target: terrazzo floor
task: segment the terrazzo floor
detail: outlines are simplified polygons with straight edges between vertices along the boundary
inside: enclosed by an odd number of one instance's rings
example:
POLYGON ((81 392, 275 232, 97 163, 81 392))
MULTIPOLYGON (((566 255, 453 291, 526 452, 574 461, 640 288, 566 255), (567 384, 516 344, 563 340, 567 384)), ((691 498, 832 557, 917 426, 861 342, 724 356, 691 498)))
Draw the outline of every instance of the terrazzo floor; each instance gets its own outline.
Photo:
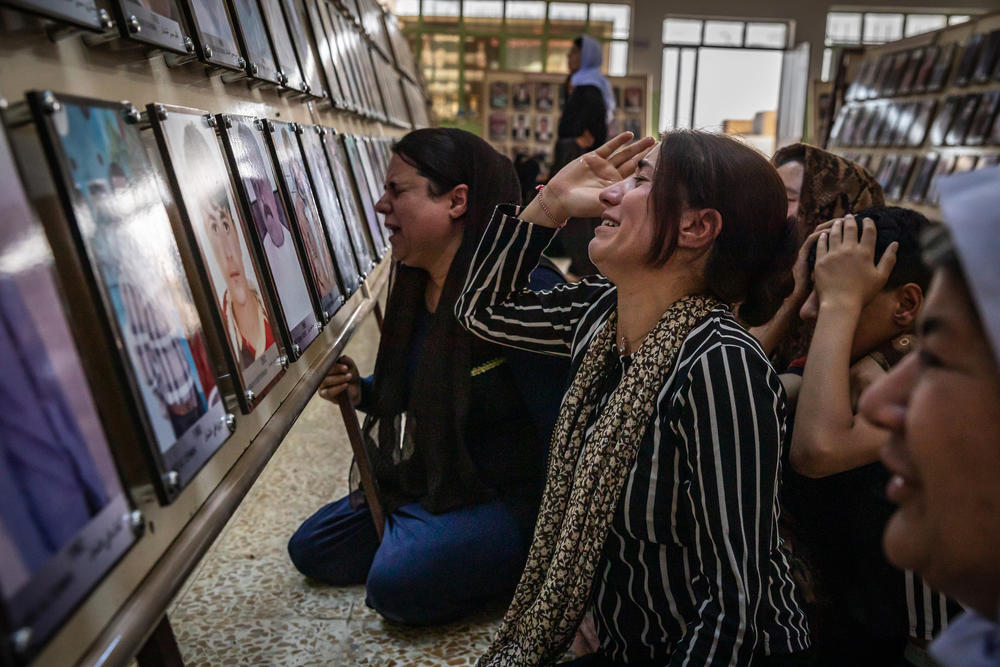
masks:
MULTIPOLYGON (((300 523, 321 505, 345 495, 351 454, 349 443, 337 408, 323 399, 313 398, 241 505, 167 612, 187 666, 246 665, 348 665, 401 666, 472 665, 489 642, 504 611, 500 607, 465 621, 431 629, 415 629, 389 623, 364 605, 364 586, 336 588, 311 582, 295 571, 286 554, 286 540, 300 523)), ((359 328, 345 351, 357 361, 362 374, 372 371, 379 332, 371 316, 359 328)))

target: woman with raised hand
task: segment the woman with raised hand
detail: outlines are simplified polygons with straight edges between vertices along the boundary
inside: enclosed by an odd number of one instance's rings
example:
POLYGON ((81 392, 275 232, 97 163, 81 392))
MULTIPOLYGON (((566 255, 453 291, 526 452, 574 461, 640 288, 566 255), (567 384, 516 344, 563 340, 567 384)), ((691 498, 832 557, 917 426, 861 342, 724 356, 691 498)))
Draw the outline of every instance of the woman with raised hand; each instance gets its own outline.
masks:
POLYGON ((735 303, 749 325, 768 320, 781 302, 770 281, 787 270, 795 249, 787 224, 784 187, 773 167, 758 152, 725 136, 693 131, 666 132, 657 148, 649 138, 627 145, 632 135, 626 132, 563 168, 527 208, 499 207, 473 260, 456 312, 467 329, 489 341, 571 357, 571 384, 564 397, 551 443, 546 486, 526 567, 509 610, 481 665, 540 665, 558 661, 590 610, 597 651, 580 659, 580 664, 743 665, 798 665, 809 645, 808 631, 777 530, 779 467, 786 436, 784 396, 778 377, 757 342, 731 314, 735 303), (603 275, 546 291, 531 291, 527 278, 554 233, 570 217, 602 218, 589 252, 603 275))

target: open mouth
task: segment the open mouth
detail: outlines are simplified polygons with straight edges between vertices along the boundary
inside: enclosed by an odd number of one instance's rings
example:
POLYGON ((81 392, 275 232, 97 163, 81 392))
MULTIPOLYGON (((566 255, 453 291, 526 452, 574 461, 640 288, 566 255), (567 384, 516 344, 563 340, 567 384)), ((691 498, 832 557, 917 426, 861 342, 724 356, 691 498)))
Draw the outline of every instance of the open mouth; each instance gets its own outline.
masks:
POLYGON ((601 225, 607 227, 612 227, 616 228, 620 226, 620 223, 614 220, 607 218, 602 218, 601 225))

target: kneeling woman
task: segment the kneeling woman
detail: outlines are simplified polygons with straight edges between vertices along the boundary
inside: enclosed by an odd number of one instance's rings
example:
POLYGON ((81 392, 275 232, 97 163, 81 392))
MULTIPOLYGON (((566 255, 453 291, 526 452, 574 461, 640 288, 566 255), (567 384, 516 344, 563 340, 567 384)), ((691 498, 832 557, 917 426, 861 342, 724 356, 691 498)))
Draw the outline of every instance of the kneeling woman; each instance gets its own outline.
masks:
POLYGON ((795 244, 787 228, 785 190, 775 170, 755 151, 724 136, 692 131, 667 133, 656 150, 650 138, 622 148, 631 137, 627 132, 565 167, 517 218, 513 207, 497 211, 477 252, 456 311, 466 328, 487 340, 570 357, 572 378, 552 437, 547 481, 528 561, 512 604, 481 665, 532 665, 553 663, 569 645, 586 611, 592 612, 599 652, 579 661, 589 665, 795 665, 809 644, 808 631, 777 530, 779 463, 786 438, 785 401, 778 377, 756 340, 731 315, 735 303, 749 325, 767 321, 784 296, 772 290, 772 278, 786 272, 795 244), (590 246, 591 257, 604 276, 542 292, 530 290, 527 277, 555 231, 568 217, 602 217, 590 246))
MULTIPOLYGON (((369 510, 349 496, 320 509, 302 525, 289 542, 290 559, 303 574, 336 585, 367 584, 367 603, 390 620, 413 624, 446 622, 512 593, 522 570, 544 481, 546 448, 568 371, 567 363, 489 344, 463 330, 454 315, 454 306, 476 247, 497 202, 520 198, 513 164, 473 134, 459 130, 438 128, 414 131, 395 144, 383 196, 375 208, 385 216, 396 265, 373 376, 360 380, 355 362, 342 357, 322 383, 319 396, 334 401, 345 390, 365 413, 379 496, 388 513, 383 540, 379 543, 369 510)), ((539 267, 530 282, 541 290, 563 281, 555 268, 539 267)))

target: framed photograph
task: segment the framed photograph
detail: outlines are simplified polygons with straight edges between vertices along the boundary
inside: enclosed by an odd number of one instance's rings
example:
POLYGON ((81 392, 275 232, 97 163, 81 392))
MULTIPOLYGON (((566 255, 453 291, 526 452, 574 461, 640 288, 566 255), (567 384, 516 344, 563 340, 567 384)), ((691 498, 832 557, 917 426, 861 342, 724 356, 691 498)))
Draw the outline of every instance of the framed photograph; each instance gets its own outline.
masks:
MULTIPOLYGON (((350 71, 346 63, 346 55, 341 32, 344 28, 341 15, 326 2, 310 3, 317 12, 325 34, 330 54, 332 73, 336 77, 341 94, 340 106, 352 110, 359 108, 357 94, 350 71)), ((331 88, 334 83, 330 82, 331 88)))
POLYGON ((112 7, 121 37, 173 52, 183 54, 193 51, 193 43, 187 35, 182 16, 176 0, 112 0, 112 7))
POLYGON ((863 82, 870 74, 871 70, 875 67, 875 61, 870 60, 866 60, 861 63, 858 69, 855 76, 851 82, 845 95, 846 101, 853 101, 862 100, 867 97, 863 82))
POLYGON ((629 116, 624 119, 623 126, 623 131, 627 131, 632 132, 635 138, 637 139, 642 137, 642 121, 641 117, 633 116, 629 116))
POLYGON ((963 144, 967 133, 978 108, 981 97, 979 94, 970 94, 963 97, 959 106, 959 109, 953 122, 946 135, 946 145, 955 146, 963 144))
POLYGON ((372 243, 364 229, 367 220, 362 214, 352 177, 347 166, 347 157, 340 138, 327 127, 327 131, 321 138, 338 196, 344 215, 352 247, 358 260, 361 276, 365 277, 375 265, 375 244, 372 243))
POLYGON ((17 660, 27 662, 138 538, 142 527, 132 528, 129 518, 134 508, 119 477, 97 399, 93 396, 55 267, 57 263, 41 225, 21 185, 7 136, 0 128, 0 207, 5 213, 0 230, 0 256, 10 261, 0 262, 0 392, 5 398, 0 427, 0 624, 6 639, 19 633, 28 640, 15 648, 17 660))
POLYGON ((988 133, 997 115, 998 107, 1000 107, 1000 90, 991 90, 982 94, 982 98, 975 116, 972 121, 965 139, 965 145, 982 145, 985 141, 988 133))
POLYGON ((535 140, 539 142, 548 142, 552 140, 553 136, 554 121, 552 116, 547 114, 540 114, 535 116, 535 140))
POLYGON ((974 154, 965 154, 957 156, 952 173, 957 173, 975 170, 979 156, 974 154))
POLYGON ((346 108, 346 95, 334 63, 334 43, 327 22, 325 7, 321 8, 316 2, 309 1, 305 4, 310 30, 318 52, 319 64, 323 74, 331 103, 338 108, 346 108))
POLYGON ((234 21, 235 32, 241 49, 245 57, 247 73, 259 80, 279 85, 282 81, 274 54, 257 0, 228 0, 234 21))
POLYGON ((875 88, 876 80, 879 75, 880 70, 881 60, 869 60, 870 66, 866 69, 862 67, 860 73, 859 82, 858 97, 859 101, 869 99, 876 98, 878 94, 875 88))
POLYGON ((888 190, 890 184, 895 173, 895 169, 899 158, 897 154, 888 154, 883 159, 875 175, 877 180, 884 190, 888 190))
POLYGON ((306 92, 307 85, 300 69, 290 36, 289 29, 280 6, 280 0, 260 0, 263 18, 269 34, 279 73, 281 84, 291 89, 301 92, 306 92))
POLYGON ((503 111, 496 111, 489 114, 489 137, 491 141, 504 141, 508 138, 509 132, 507 114, 503 111))
POLYGON ((509 87, 506 81, 495 81, 490 84, 490 107, 494 109, 506 109, 508 105, 508 93, 509 87))
POLYGON ((936 92, 942 89, 947 81, 953 65, 958 48, 958 43, 952 42, 941 47, 933 69, 927 81, 925 90, 928 92, 936 92))
POLYGON ((878 59, 873 82, 869 90, 869 99, 884 96, 886 85, 893 68, 894 54, 884 54, 878 59))
POLYGON ((926 49, 918 48, 910 52, 905 70, 899 82, 896 92, 900 95, 905 95, 913 91, 917 76, 921 69, 924 59, 926 49))
POLYGON ((914 118, 907 132, 905 140, 905 146, 914 148, 922 146, 926 140, 937 105, 936 100, 930 99, 917 102, 917 106, 914 111, 914 118))
POLYGON ((994 145, 1000 145, 1000 113, 998 113, 993 122, 987 143, 994 145))
POLYGON ((230 435, 229 416, 217 387, 214 371, 218 364, 210 358, 197 310, 152 166, 138 132, 138 110, 116 103, 44 93, 28 93, 72 236, 86 262, 87 281, 103 314, 108 338, 117 350, 122 379, 134 398, 133 415, 147 437, 146 452, 161 503, 171 502, 230 435))
POLYGON ((292 227, 264 136, 263 123, 249 117, 232 115, 219 115, 218 122, 227 156, 236 180, 237 191, 249 219, 253 221, 249 235, 274 288, 276 307, 283 326, 286 351, 291 359, 297 358, 319 334, 320 322, 306 281, 305 270, 293 237, 292 227))
POLYGON ((340 135, 348 166, 353 179, 354 186, 365 218, 370 236, 376 247, 376 254, 380 261, 390 247, 382 225, 382 220, 375 210, 374 205, 376 200, 373 196, 357 141, 354 137, 347 135, 340 135))
POLYGON ((895 54, 892 58, 890 70, 886 80, 883 95, 888 96, 893 96, 897 94, 900 84, 907 69, 907 64, 911 55, 909 51, 903 51, 895 54))
POLYGON ((521 110, 527 110, 531 108, 532 104, 532 98, 530 84, 526 82, 518 82, 513 85, 512 102, 514 109, 521 110))
POLYGON ((42 17, 68 23, 78 27, 96 31, 103 31, 106 27, 106 21, 101 9, 97 5, 96 0, 6 0, 6 4, 42 17))
POLYGON ((853 133, 848 139, 847 145, 852 146, 863 146, 869 127, 874 120, 877 114, 878 106, 866 105, 861 108, 855 124, 853 133))
POLYGON ((940 110, 937 115, 930 130, 930 140, 933 145, 944 145, 945 140, 962 100, 961 96, 957 95, 949 95, 941 106, 940 110))
MULTIPOLYGON (((354 141, 360 157, 360 162, 365 178, 373 205, 382 197, 385 181, 385 166, 377 148, 373 137, 357 136, 354 141)), ((379 228, 388 246, 388 234, 384 227, 384 214, 376 212, 376 216, 379 223, 379 228)))
POLYGON ((976 170, 984 169, 997 166, 1000 162, 1000 155, 996 154, 982 155, 976 165, 976 170))
POLYGON ((973 83, 986 83, 991 79, 997 62, 997 58, 1000 53, 1000 30, 994 30, 986 37, 978 60, 972 76, 973 83))
POLYGON ((201 59, 208 63, 239 71, 245 67, 245 61, 241 58, 235 35, 224 3, 219 0, 184 0, 189 21, 192 28, 201 59))
POLYGON ((341 281, 342 289, 346 297, 350 295, 363 283, 362 273, 369 269, 369 265, 360 263, 354 254, 346 220, 334 184, 334 179, 328 164, 321 138, 326 131, 317 126, 303 128, 299 138, 310 180, 316 193, 319 207, 341 281))
POLYGON ((514 115, 512 131, 512 138, 516 141, 525 141, 530 139, 531 131, 530 117, 524 113, 518 113, 514 115))
POLYGON ((935 70, 936 66, 941 50, 939 46, 931 45, 924 48, 924 54, 912 86, 911 92, 917 93, 925 91, 932 74, 935 70))
POLYGON ((263 286, 264 280, 247 241, 249 226, 240 208, 215 129, 218 120, 203 110, 152 104, 147 107, 154 132, 164 160, 186 234, 190 240, 201 283, 211 295, 211 309, 201 319, 213 322, 217 331, 225 332, 224 347, 239 403, 244 412, 250 412, 281 377, 284 371, 277 321, 263 286))
POLYGON ((637 86, 630 86, 624 88, 624 109, 626 113, 642 113, 644 109, 643 91, 641 87, 637 86))
POLYGON ((845 122, 848 117, 854 115, 857 107, 850 105, 843 105, 838 111, 833 123, 828 140, 830 145, 837 145, 841 143, 841 139, 845 126, 845 122))
POLYGON ((915 175, 912 183, 906 195, 906 200, 913 203, 923 203, 931 178, 935 171, 939 157, 936 153, 929 153, 921 158, 918 164, 915 168, 915 175))
POLYGON ((301 246, 300 253, 304 258, 324 323, 343 305, 345 298, 338 285, 335 267, 326 234, 308 177, 296 136, 300 126, 284 122, 266 121, 265 127, 285 199, 295 231, 293 235, 301 246))
POLYGON ((858 145, 869 146, 874 146, 878 144, 878 140, 883 127, 890 121, 890 114, 895 121, 895 116, 894 105, 888 104, 880 104, 872 107, 872 112, 865 132, 858 145))
POLYGON ((906 147, 907 139, 908 135, 916 116, 919 106, 919 102, 910 102, 899 106, 898 120, 891 134, 887 140, 886 146, 906 147))
POLYGON ((905 154, 900 156, 895 167, 886 195, 888 199, 898 201, 902 199, 903 193, 912 173, 916 155, 910 154, 905 154))
POLYGON ((942 156, 939 160, 930 181, 924 201, 925 204, 937 206, 939 198, 938 182, 941 177, 950 174, 955 166, 956 158, 953 154, 948 156, 942 156))
POLYGON ((548 82, 538 82, 535 87, 535 106, 538 111, 551 111, 554 105, 553 85, 548 82))
POLYGON ((985 35, 981 33, 977 33, 969 36, 963 48, 962 55, 957 69, 955 74, 954 85, 962 86, 966 85, 970 82, 979 59, 980 52, 985 40, 985 35))
POLYGON ((290 0, 282 0, 282 7, 287 25, 289 29, 292 43, 300 68, 305 87, 305 91, 316 98, 325 98, 327 93, 320 78, 316 55, 309 37, 306 27, 306 18, 302 12, 302 6, 300 1, 290 0))

